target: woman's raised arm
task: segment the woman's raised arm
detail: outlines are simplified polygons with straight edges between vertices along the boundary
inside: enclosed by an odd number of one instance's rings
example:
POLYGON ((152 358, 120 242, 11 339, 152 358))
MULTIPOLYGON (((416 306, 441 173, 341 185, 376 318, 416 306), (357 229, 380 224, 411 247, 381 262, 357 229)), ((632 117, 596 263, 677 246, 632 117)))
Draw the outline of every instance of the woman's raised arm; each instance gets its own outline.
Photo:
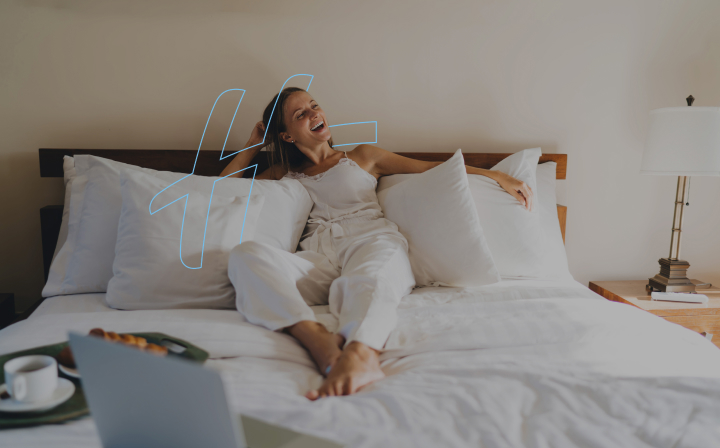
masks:
POLYGON ((235 173, 227 177, 241 177, 243 173, 238 171, 246 169, 253 159, 267 143, 262 143, 264 132, 264 125, 262 121, 257 122, 252 131, 251 136, 244 148, 250 148, 238 153, 230 162, 220 174, 221 178, 231 173, 235 173))
MULTIPOLYGON (((371 167, 372 172, 381 176, 395 174, 420 173, 439 165, 444 162, 432 162, 413 159, 402 156, 371 145, 364 144, 357 147, 367 166, 371 167)), ((534 199, 534 193, 527 184, 502 172, 466 166, 466 173, 471 174, 478 174, 494 179, 506 191, 514 197, 527 209, 532 211, 534 199)))

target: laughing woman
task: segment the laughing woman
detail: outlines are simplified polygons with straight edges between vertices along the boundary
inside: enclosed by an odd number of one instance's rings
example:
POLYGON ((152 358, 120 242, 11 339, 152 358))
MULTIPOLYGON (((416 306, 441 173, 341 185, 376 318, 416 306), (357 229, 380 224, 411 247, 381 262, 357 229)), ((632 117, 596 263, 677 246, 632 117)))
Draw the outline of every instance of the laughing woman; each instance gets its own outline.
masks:
MULTIPOLYGON (((231 251, 228 272, 236 291, 237 308, 250 322, 274 330, 283 330, 297 339, 309 352, 326 378, 321 387, 305 394, 311 400, 326 396, 347 395, 384 376, 379 364, 379 354, 396 323, 396 309, 401 298, 412 290, 415 284, 408 256, 408 243, 395 224, 384 218, 376 194, 377 179, 386 175, 423 172, 441 163, 421 161, 403 157, 375 146, 363 144, 348 152, 334 150, 328 120, 322 108, 304 89, 286 88, 272 99, 264 111, 263 120, 255 125, 246 147, 258 145, 238 154, 222 172, 221 177, 246 168, 264 145, 271 145, 271 167, 255 178, 277 180, 287 177, 301 181, 314 202, 299 251, 293 254, 268 245, 252 241, 243 242, 231 251), (339 322, 337 335, 329 332, 315 317, 310 305, 327 305, 339 322), (262 144, 266 127, 268 140, 262 144)), ((467 167, 467 173, 489 176, 528 209, 532 209, 533 193, 526 184, 501 172, 467 167)))

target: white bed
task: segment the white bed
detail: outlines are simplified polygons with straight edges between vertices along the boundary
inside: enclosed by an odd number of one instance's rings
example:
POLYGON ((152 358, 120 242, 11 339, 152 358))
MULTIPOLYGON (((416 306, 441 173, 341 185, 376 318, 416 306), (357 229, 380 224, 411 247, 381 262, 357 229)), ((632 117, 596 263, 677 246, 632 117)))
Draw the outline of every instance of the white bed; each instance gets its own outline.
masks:
MULTIPOLYGON (((535 148, 514 154, 467 154, 466 163, 483 168, 533 165, 524 171, 530 186, 537 180, 540 216, 518 215, 516 201, 492 183, 463 187, 471 192, 449 191, 448 202, 465 193, 469 207, 476 207, 495 254, 516 254, 505 259, 505 273, 518 260, 532 267, 553 267, 556 280, 507 280, 475 288, 419 287, 403 298, 398 309, 398 322, 381 355, 381 366, 387 376, 353 395, 309 401, 303 395, 324 380, 306 351, 292 337, 247 323, 238 311, 224 309, 139 309, 120 311, 106 306, 106 293, 75 294, 84 291, 109 291, 118 239, 122 184, 107 174, 126 169, 167 168, 167 156, 150 150, 108 151, 106 155, 144 163, 144 168, 114 165, 108 159, 64 158, 63 170, 58 170, 64 150, 41 150, 41 166, 56 167, 53 176, 63 172, 68 186, 59 241, 66 241, 57 252, 44 293, 48 297, 29 318, 0 331, 0 354, 67 340, 67 331, 86 332, 94 326, 117 332, 159 331, 191 342, 211 353, 206 366, 220 370, 232 410, 357 447, 720 447, 720 350, 702 336, 634 307, 605 300, 572 279, 567 266, 555 193, 555 178, 565 178, 566 158, 561 155, 542 155, 535 148), (86 185, 95 185, 93 193, 82 199, 86 185), (542 242, 550 246, 534 252, 529 250, 542 242), (499 191, 495 203, 484 203, 493 196, 492 189, 499 191), (538 157, 559 162, 538 165, 538 157), (541 237, 531 237, 540 225, 541 237), (77 230, 86 224, 91 231, 77 230)), ((90 416, 65 424, 0 431, 0 447, 100 447, 100 443, 90 416)), ((270 192, 280 184, 264 186, 274 210, 260 227, 267 239, 287 251, 296 246, 312 202, 302 209, 304 188, 270 192)), ((421 241, 437 243, 430 252, 443 250, 448 263, 472 263, 456 255, 452 248, 466 244, 468 234, 481 231, 477 227, 461 232, 434 232, 449 238, 421 241)), ((333 332, 338 324, 325 307, 313 307, 319 320, 333 332)), ((449 154, 403 153, 432 160, 448 160, 449 154)), ((152 303, 160 283, 140 288, 152 303)), ((166 303, 153 303, 154 308, 174 308, 166 303)), ((433 206, 415 208, 434 214, 433 206)), ((179 174, 156 172, 157 176, 175 176, 179 174)))
MULTIPOLYGON (((0 354, 64 340, 68 330, 85 331, 97 326, 116 331, 161 331, 190 341, 211 352, 207 365, 221 371, 232 410, 360 447, 567 446, 600 447, 697 447, 720 446, 720 350, 698 334, 633 307, 604 300, 576 282, 515 280, 473 289, 435 287, 417 288, 403 299, 399 311, 399 325, 391 335, 381 361, 387 377, 355 395, 309 402, 302 395, 323 380, 305 351, 291 337, 249 324, 234 310, 202 310, 117 311, 104 306, 102 293, 51 297, 28 319, 0 331, 0 354)), ((64 424, 2 431, 1 446, 100 447, 91 417, 64 424)), ((333 318, 321 306, 316 313, 331 328, 333 318)))

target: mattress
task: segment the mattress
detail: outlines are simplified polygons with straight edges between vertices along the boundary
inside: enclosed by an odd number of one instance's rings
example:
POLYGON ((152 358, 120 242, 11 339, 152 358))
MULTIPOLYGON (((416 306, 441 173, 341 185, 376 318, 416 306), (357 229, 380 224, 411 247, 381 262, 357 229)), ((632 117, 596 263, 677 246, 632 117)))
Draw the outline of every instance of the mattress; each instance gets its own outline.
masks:
MULTIPOLYGON (((547 282, 514 280, 478 288, 417 288, 402 300, 398 310, 398 322, 381 357, 381 366, 387 377, 348 397, 330 397, 312 402, 302 396, 323 380, 307 353, 292 337, 247 323, 235 310, 114 311, 103 307, 101 294, 49 298, 29 319, 0 331, 0 354, 64 340, 68 330, 83 332, 97 326, 117 331, 160 331, 192 342, 211 353, 206 366, 219 370, 233 411, 341 442, 350 447, 461 447, 472 446, 583 447, 652 446, 683 447, 720 446, 720 350, 698 334, 636 308, 603 299, 576 282, 547 282)), ((9 446, 100 447, 91 417, 64 424, 3 431, 2 440, 9 446)), ((320 307, 315 314, 332 326, 333 317, 320 307)))

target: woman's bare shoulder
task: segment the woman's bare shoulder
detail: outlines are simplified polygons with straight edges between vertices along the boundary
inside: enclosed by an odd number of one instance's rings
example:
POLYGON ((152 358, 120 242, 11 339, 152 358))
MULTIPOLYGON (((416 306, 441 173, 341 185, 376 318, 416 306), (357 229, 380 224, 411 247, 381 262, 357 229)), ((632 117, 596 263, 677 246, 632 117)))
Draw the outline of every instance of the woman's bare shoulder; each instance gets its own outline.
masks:
POLYGON ((346 152, 350 157, 357 162, 373 163, 374 160, 379 157, 382 153, 386 151, 376 146, 368 144, 361 144, 356 147, 352 150, 346 152))
POLYGON ((377 162, 382 155, 386 151, 379 147, 367 144, 362 144, 347 152, 349 158, 350 158, 361 167, 377 178, 379 177, 379 173, 376 173, 375 167, 377 162))

